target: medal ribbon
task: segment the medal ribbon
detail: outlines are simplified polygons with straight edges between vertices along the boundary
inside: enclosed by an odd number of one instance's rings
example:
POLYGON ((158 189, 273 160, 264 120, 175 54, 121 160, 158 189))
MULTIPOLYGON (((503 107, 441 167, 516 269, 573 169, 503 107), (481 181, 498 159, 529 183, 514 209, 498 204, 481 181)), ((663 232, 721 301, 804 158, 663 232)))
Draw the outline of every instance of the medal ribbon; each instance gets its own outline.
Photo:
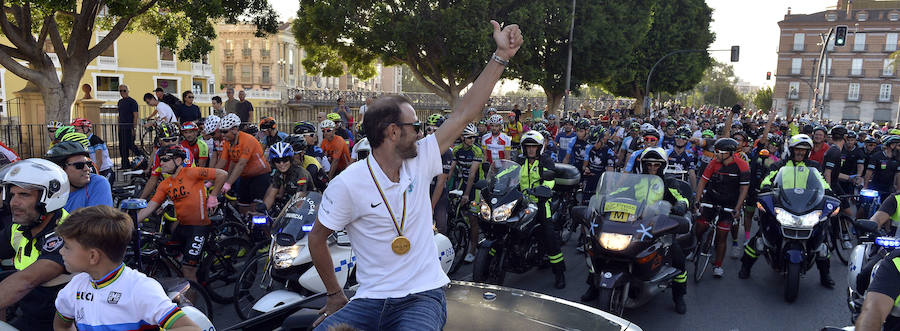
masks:
POLYGON ((396 230, 398 231, 398 236, 403 236, 402 231, 404 227, 405 223, 406 197, 406 190, 404 190, 403 197, 403 204, 401 224, 398 226, 394 215, 385 195, 382 190, 375 176, 369 161, 368 156, 366 159, 366 163, 371 176, 388 211, 396 230))

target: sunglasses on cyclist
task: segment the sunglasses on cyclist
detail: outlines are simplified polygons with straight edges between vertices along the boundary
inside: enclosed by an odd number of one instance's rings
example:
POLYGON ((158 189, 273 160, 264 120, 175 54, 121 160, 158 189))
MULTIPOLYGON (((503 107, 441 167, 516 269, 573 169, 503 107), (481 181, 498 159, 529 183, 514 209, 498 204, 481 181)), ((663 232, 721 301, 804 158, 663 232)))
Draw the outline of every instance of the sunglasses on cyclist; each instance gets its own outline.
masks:
POLYGON ((90 161, 84 161, 80 162, 68 163, 65 165, 74 167, 78 170, 82 170, 90 164, 90 161))
POLYGON ((649 142, 655 142, 659 140, 658 138, 650 136, 646 137, 644 137, 644 141, 649 142))
POLYGON ((178 138, 176 137, 169 137, 167 138, 161 138, 161 141, 166 142, 177 142, 178 138))
POLYGON ((333 129, 327 128, 323 128, 322 131, 323 132, 331 132, 335 130, 333 129))
POLYGON ((422 123, 419 121, 414 121, 416 122, 411 122, 407 123, 401 122, 393 123, 401 127, 408 125, 412 127, 416 132, 417 133, 421 132, 422 127, 422 123))
POLYGON ((159 157, 159 159, 161 163, 168 162, 174 159, 171 157, 159 157))
POLYGON ((663 164, 660 162, 645 162, 645 164, 649 167, 659 167, 663 164))
POLYGON ((53 128, 48 128, 47 131, 51 133, 55 133, 57 129, 53 128))
POLYGON ((281 163, 290 162, 292 161, 292 157, 288 156, 287 157, 273 158, 273 163, 281 163))

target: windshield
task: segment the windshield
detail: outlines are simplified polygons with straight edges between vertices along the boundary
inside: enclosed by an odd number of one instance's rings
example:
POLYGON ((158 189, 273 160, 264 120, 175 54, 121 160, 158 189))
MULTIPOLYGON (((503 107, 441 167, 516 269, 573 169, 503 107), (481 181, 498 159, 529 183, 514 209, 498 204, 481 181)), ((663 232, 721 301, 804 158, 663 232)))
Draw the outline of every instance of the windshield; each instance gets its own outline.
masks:
POLYGON ((773 182, 773 186, 777 188, 781 205, 786 210, 796 214, 802 214, 807 212, 814 208, 819 206, 824 196, 825 190, 823 185, 824 179, 816 168, 812 168, 801 166, 784 166, 778 172, 773 182))
POLYGON ((517 189, 519 185, 519 164, 509 160, 499 160, 492 162, 488 173, 488 177, 492 182, 494 192, 505 192, 511 189, 517 189))
POLYGON ((660 214, 668 214, 670 205, 662 200, 664 196, 664 183, 660 177, 653 175, 612 172, 605 172, 600 178, 597 191, 591 199, 588 207, 597 214, 610 213, 626 213, 620 216, 640 215, 645 218, 660 214))
POLYGON ((296 201, 291 205, 287 209, 283 214, 282 218, 276 222, 276 228, 279 229, 277 233, 282 233, 292 236, 294 240, 298 240, 304 237, 310 231, 316 219, 318 207, 320 204, 322 196, 319 192, 308 192, 307 196, 296 201))

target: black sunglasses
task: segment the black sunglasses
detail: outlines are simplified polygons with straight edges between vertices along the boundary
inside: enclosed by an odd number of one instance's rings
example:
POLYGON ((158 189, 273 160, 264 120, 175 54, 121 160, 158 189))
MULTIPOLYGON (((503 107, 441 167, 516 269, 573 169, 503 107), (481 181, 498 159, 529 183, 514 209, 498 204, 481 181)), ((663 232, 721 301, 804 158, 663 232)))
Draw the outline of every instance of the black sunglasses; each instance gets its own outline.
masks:
POLYGON ((288 156, 284 157, 276 158, 273 158, 273 162, 276 163, 281 163, 290 162, 292 161, 292 157, 288 156))
POLYGON ((119 90, 119 92, 129 92, 126 90, 119 90))
POLYGON ((174 158, 170 157, 160 157, 159 159, 161 163, 164 162, 168 162, 172 160, 174 158))
POLYGON ((65 165, 74 167, 78 170, 82 170, 90 164, 90 162, 88 161, 83 161, 81 162, 68 163, 65 165))
POLYGON ((193 98, 195 97, 193 96, 186 96, 186 98, 194 99, 193 98))
POLYGON ((412 127, 417 133, 421 131, 422 127, 422 123, 419 121, 409 123, 399 122, 393 123, 400 127, 408 125, 412 127))
POLYGON ((170 137, 168 138, 161 138, 161 141, 166 142, 175 142, 179 139, 176 137, 170 137))

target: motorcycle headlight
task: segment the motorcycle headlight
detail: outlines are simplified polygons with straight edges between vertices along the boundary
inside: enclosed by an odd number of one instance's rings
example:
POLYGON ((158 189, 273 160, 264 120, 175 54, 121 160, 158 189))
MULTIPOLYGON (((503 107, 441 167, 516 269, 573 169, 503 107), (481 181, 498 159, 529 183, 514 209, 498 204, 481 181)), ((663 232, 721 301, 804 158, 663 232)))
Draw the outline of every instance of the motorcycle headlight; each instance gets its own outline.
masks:
POLYGON ((860 195, 865 197, 874 198, 879 196, 878 191, 869 189, 861 189, 860 191, 860 195))
POLYGON ((776 214, 776 218, 783 226, 794 227, 801 227, 810 228, 816 225, 821 220, 821 209, 804 215, 796 216, 779 207, 775 207, 776 214))
POLYGON ((304 245, 300 244, 296 244, 291 246, 283 246, 275 245, 274 252, 273 264, 276 269, 284 269, 289 267, 292 265, 293 261, 299 254, 304 245))
POLYGON ((482 202, 480 208, 480 217, 485 220, 490 220, 491 216, 491 211, 490 207, 486 202, 482 202))
POLYGON ((601 233, 599 240, 601 245, 606 249, 613 251, 619 251, 623 250, 628 247, 632 239, 632 235, 619 234, 615 233, 601 233))
POLYGON ((493 214, 492 220, 495 222, 503 222, 507 220, 510 216, 512 211, 518 201, 513 201, 502 205, 494 209, 493 214))

